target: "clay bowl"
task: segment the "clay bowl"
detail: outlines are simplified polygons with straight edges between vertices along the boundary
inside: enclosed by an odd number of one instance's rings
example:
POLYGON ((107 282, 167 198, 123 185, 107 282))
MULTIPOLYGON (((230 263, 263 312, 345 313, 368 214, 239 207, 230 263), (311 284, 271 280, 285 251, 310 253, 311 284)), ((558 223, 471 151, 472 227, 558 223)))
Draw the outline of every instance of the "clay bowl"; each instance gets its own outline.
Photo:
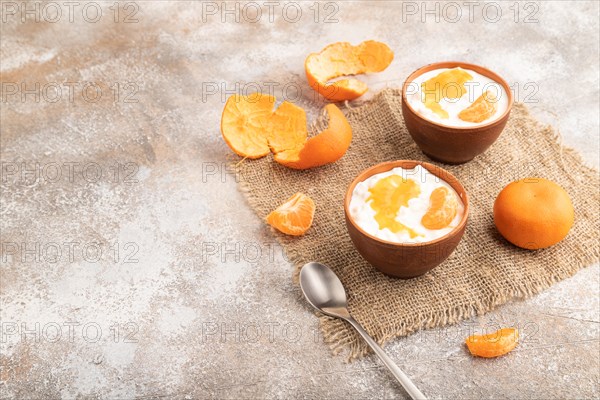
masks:
POLYGON ((463 236, 469 214, 469 203, 467 193, 456 177, 445 170, 432 164, 420 161, 408 160, 400 160, 378 164, 360 173, 349 186, 345 196, 344 205, 346 225, 350 237, 356 248, 363 258, 380 271, 390 276, 406 279, 423 275, 444 261, 453 252, 463 236), (456 228, 440 238, 424 243, 396 243, 377 238, 369 234, 356 224, 350 215, 349 208, 351 198, 356 185, 375 174, 385 172, 397 167, 411 169, 418 165, 420 165, 449 184, 458 194, 464 205, 464 216, 456 228))
POLYGON ((432 159, 449 164, 459 164, 467 162, 488 149, 500 135, 506 124, 514 101, 512 92, 505 80, 495 73, 481 66, 462 62, 440 62, 427 65, 416 70, 405 80, 402 91, 402 108, 404 121, 410 134, 423 153, 432 159), (450 127, 428 120, 417 113, 408 102, 406 96, 406 91, 410 83, 419 76, 434 69, 447 68, 454 68, 456 67, 472 70, 495 81, 503 86, 508 96, 508 106, 506 110, 498 119, 473 127, 450 127))

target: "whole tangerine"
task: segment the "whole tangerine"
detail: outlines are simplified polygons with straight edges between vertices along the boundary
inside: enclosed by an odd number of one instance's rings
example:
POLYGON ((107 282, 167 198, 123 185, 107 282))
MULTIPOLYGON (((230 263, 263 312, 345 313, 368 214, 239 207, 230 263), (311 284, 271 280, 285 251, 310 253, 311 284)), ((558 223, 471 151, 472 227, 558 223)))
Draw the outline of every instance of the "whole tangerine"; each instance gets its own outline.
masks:
POLYGON ((527 178, 509 184, 498 195, 494 204, 494 222, 501 235, 510 242, 519 247, 532 250, 545 248, 554 245, 566 237, 574 222, 574 209, 568 194, 561 186, 549 180, 541 178, 527 178))

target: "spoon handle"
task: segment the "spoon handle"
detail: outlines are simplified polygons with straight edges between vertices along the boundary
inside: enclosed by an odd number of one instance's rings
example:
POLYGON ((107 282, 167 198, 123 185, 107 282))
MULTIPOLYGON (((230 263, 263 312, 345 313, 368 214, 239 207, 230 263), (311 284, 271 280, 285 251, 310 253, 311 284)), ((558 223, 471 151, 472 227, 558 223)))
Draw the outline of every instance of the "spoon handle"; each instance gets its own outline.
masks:
POLYGON ((369 335, 356 320, 351 317, 346 320, 360 333, 360 334, 392 373, 411 397, 412 399, 419 400, 426 400, 426 398, 422 392, 414 385, 407 375, 405 375, 402 371, 384 351, 369 335))

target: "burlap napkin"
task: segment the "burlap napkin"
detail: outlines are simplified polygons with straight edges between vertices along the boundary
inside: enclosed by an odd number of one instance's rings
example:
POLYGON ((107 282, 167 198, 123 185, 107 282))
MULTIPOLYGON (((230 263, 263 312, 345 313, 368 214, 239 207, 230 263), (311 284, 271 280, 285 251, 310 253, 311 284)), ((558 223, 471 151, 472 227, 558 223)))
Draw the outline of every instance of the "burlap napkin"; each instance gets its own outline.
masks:
MULTIPOLYGON (((422 277, 409 280, 394 279, 379 273, 356 252, 346 231, 343 212, 343 198, 348 185, 360 171, 380 162, 401 159, 430 160, 419 151, 406 130, 401 113, 401 93, 387 89, 360 107, 345 110, 353 129, 352 145, 344 157, 334 164, 307 171, 297 171, 281 166, 268 157, 258 160, 246 160, 236 165, 241 187, 253 209, 262 218, 296 192, 301 191, 313 198, 317 206, 314 223, 305 237, 293 238, 277 234, 278 239, 298 270, 307 261, 319 261, 331 267, 341 279, 349 296, 349 307, 352 314, 380 344, 420 329, 442 326, 486 312, 512 299, 531 296, 598 260, 599 250, 599 179, 597 171, 584 165, 576 152, 561 146, 554 130, 537 122, 522 104, 516 104, 506 128, 498 140, 486 152, 469 163, 457 166, 439 164, 458 177, 468 192, 471 203, 471 212, 464 237, 453 255, 442 264, 422 277), (494 228, 492 212, 493 203, 500 190, 511 181, 531 176, 547 178, 560 184, 570 195, 576 211, 575 224, 566 239, 556 246, 536 251, 521 250, 505 241, 494 228)), ((351 359, 368 353, 366 345, 346 323, 321 315, 320 320, 325 340, 335 352, 347 349, 351 359)))

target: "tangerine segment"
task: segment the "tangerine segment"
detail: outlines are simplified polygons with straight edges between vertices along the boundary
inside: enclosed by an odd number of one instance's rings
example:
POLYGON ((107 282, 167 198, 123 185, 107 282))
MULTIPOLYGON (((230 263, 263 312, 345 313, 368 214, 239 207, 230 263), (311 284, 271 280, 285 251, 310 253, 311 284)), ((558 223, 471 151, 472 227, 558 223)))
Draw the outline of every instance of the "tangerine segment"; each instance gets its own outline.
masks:
POLYGON ((429 79, 421 84, 422 98, 424 105, 435 113, 441 118, 447 119, 449 114, 438 105, 443 98, 453 99, 457 99, 463 96, 467 90, 464 84, 474 78, 462 68, 458 67, 440 73, 434 77, 429 79))
POLYGON ((375 185, 369 189, 370 195, 367 199, 370 203, 371 208, 375 211, 375 219, 382 230, 386 228, 395 233, 402 231, 407 232, 411 238, 418 236, 416 232, 398 221, 396 217, 401 206, 408 207, 409 200, 418 197, 421 191, 419 186, 413 179, 405 179, 397 175, 391 175, 377 181, 375 185))
POLYGON ((471 354, 479 357, 490 358, 501 356, 513 350, 516 346, 518 342, 518 330, 514 328, 504 328, 492 333, 485 335, 473 335, 468 337, 465 342, 471 354))
POLYGON ((516 246, 527 249, 539 249, 551 246, 559 242, 566 237, 574 223, 574 208, 567 192, 559 185, 551 181, 540 178, 527 178, 522 180, 513 182, 508 185, 500 192, 495 201, 493 209, 494 221, 497 229, 503 237, 516 246))
POLYGON ((296 147, 306 141, 307 137, 306 114, 303 109, 285 100, 266 121, 266 130, 268 133, 268 143, 271 150, 275 153, 296 147))
POLYGON ((436 230, 446 228, 456 216, 458 207, 458 202, 454 193, 445 187, 439 187, 434 189, 430 196, 430 202, 428 210, 424 215, 421 220, 422 225, 427 229, 436 230))
POLYGON ((497 107, 496 97, 492 92, 486 91, 474 102, 468 107, 460 112, 458 116, 461 120, 469 122, 479 123, 489 118, 496 113, 497 107))
POLYGON ((352 129, 346 118, 340 109, 335 104, 329 104, 324 108, 329 117, 328 127, 317 135, 308 139, 305 143, 294 148, 276 153, 274 156, 275 161, 287 167, 295 169, 306 169, 320 166, 335 162, 343 156, 349 148, 352 138, 352 129))
POLYGON ((356 46, 346 42, 338 42, 327 46, 320 53, 310 53, 305 62, 305 69, 309 85, 315 90, 329 100, 337 101, 352 100, 364 94, 368 88, 366 84, 356 79, 351 78, 329 83, 330 80, 343 76, 380 72, 386 69, 394 59, 394 54, 386 44, 372 40, 363 42, 356 46))
POLYGON ((267 223, 282 232, 289 235, 298 236, 303 235, 310 227, 313 220, 315 209, 315 205, 312 199, 306 195, 299 192, 294 195, 283 204, 278 207, 266 217, 267 223))
POLYGON ((275 103, 275 97, 258 93, 249 96, 237 95, 232 95, 227 101, 222 114, 221 125, 221 131, 224 139, 230 148, 237 154, 243 157, 254 159, 262 157, 270 153, 268 141, 268 134, 265 133, 265 121, 271 116, 275 103))

